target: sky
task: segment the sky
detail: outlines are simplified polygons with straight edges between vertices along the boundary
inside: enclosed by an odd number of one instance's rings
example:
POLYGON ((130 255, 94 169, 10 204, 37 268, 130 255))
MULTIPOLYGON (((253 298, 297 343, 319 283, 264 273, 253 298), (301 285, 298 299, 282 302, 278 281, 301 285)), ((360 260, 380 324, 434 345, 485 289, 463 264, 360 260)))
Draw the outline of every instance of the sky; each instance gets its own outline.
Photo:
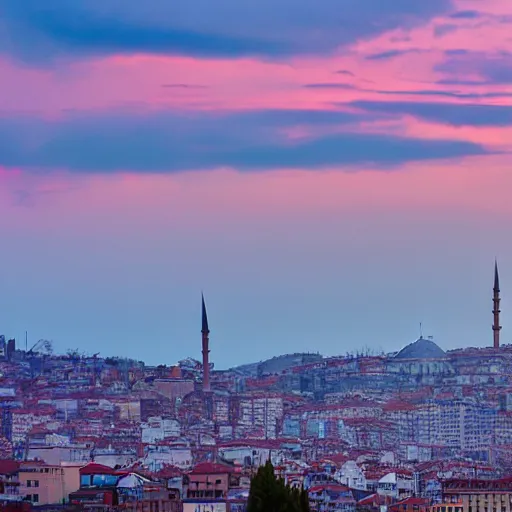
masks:
POLYGON ((423 334, 432 336, 443 349, 491 345, 493 262, 498 259, 502 293, 502 342, 512 342, 512 107, 512 2, 508 0, 197 0, 23 0, 0 0, 0 231, 1 255, 0 331, 23 346, 26 330, 30 346, 40 339, 52 340, 56 353, 78 348, 82 353, 131 357, 152 364, 173 364, 188 356, 200 359, 201 295, 204 291, 209 316, 211 357, 218 369, 300 350, 334 355, 363 350, 394 352, 423 334))

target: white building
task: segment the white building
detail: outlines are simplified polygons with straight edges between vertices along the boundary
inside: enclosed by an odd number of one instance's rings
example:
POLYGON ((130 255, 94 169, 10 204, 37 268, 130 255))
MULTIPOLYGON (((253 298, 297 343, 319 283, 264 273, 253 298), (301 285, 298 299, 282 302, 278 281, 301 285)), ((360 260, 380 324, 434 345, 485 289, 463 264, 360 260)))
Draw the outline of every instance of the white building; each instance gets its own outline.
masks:
POLYGON ((400 500, 412 495, 414 490, 414 483, 412 474, 404 472, 390 472, 382 477, 378 482, 377 487, 377 493, 384 496, 388 496, 400 500))
POLYGON ((158 471, 163 468, 164 465, 170 465, 175 466, 181 469, 188 469, 192 467, 193 463, 193 458, 191 449, 187 446, 179 445, 181 446, 151 446, 146 448, 146 454, 143 461, 143 464, 148 466, 149 471, 158 471))
POLYGON ((143 444, 154 444, 165 439, 172 438, 178 438, 181 434, 181 427, 179 421, 172 419, 164 419, 160 417, 150 417, 147 422, 141 424, 141 430, 142 434, 141 439, 143 444))
POLYGON ((356 462, 351 460, 344 463, 340 469, 336 472, 334 476, 335 480, 342 484, 354 489, 363 490, 367 490, 367 483, 366 478, 362 469, 358 466, 356 462))

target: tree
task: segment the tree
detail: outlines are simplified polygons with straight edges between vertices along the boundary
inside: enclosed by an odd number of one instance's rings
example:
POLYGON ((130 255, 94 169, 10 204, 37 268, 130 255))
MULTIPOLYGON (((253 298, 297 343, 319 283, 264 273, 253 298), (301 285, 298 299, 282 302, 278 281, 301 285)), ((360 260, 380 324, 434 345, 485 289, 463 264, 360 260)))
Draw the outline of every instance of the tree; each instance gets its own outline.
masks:
POLYGON ((305 489, 293 488, 285 484, 284 480, 275 476, 274 468, 271 462, 267 461, 265 465, 260 467, 252 480, 248 500, 247 512, 310 512, 308 494, 305 489))

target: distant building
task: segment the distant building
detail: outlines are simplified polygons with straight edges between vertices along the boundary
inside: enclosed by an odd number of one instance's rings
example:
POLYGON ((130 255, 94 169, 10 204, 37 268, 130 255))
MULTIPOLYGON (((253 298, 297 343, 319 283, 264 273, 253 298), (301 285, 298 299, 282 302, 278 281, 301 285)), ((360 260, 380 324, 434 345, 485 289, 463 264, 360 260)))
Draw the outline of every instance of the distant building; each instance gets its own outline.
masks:
POLYGON ((170 400, 171 404, 175 404, 177 399, 183 399, 188 394, 194 391, 194 380, 178 379, 154 379, 154 386, 156 391, 170 400))
POLYGON ((350 460, 345 463, 342 466, 335 474, 335 479, 340 483, 354 489, 363 490, 367 490, 367 485, 366 478, 362 470, 355 461, 350 460))
POLYGON ((467 480, 456 479, 448 480, 443 483, 443 505, 451 505, 458 508, 462 507, 462 512, 510 512, 512 501, 512 478, 505 478, 498 480, 479 480, 475 479, 467 480))
MULTIPOLYGON (((399 501, 388 507, 389 512, 427 512, 430 504, 429 500, 424 498, 412 497, 407 498, 399 501)), ((447 510, 440 510, 437 512, 448 512, 447 510)), ((456 511, 450 510, 449 512, 454 512, 456 511)))
POLYGON ((387 371, 391 373, 407 374, 413 376, 418 376, 426 378, 437 375, 448 374, 453 374, 454 370, 446 353, 431 339, 426 339, 421 336, 417 341, 406 346, 392 358, 387 363, 387 371))
POLYGON ((7 359, 7 345, 5 335, 0 335, 0 359, 7 359))
POLYGON ((0 460, 0 495, 8 497, 15 497, 19 496, 19 477, 20 463, 13 460, 0 460))
POLYGON ((233 467, 222 464, 206 463, 196 465, 193 470, 184 476, 184 489, 183 512, 194 512, 197 510, 219 512, 228 512, 231 510, 238 512, 244 512, 247 494, 240 485, 241 479, 241 475, 236 473, 233 467))
POLYGON ((326 483, 312 486, 308 491, 311 510, 328 510, 334 512, 355 512, 356 508, 356 502, 349 487, 334 483, 326 483))
POLYGON ((20 464, 19 474, 19 493, 28 501, 35 505, 50 505, 67 503, 71 493, 78 488, 80 479, 79 475, 80 465, 50 465, 38 462, 24 462, 20 464))
POLYGON ((118 507, 128 512, 142 512, 146 511, 173 512, 177 510, 165 484, 147 477, 135 471, 123 470, 116 470, 104 465, 91 463, 81 468, 79 486, 70 496, 70 503, 80 506, 84 510, 103 510, 118 507))
POLYGON ((165 439, 175 439, 180 437, 181 433, 181 427, 179 421, 172 419, 164 419, 160 417, 150 417, 148 421, 141 424, 142 438, 142 443, 147 444, 154 444, 165 439))
POLYGON ((413 495, 414 487, 413 476, 410 471, 397 470, 396 471, 390 472, 385 475, 378 481, 377 488, 377 493, 386 496, 399 500, 402 500, 413 495))

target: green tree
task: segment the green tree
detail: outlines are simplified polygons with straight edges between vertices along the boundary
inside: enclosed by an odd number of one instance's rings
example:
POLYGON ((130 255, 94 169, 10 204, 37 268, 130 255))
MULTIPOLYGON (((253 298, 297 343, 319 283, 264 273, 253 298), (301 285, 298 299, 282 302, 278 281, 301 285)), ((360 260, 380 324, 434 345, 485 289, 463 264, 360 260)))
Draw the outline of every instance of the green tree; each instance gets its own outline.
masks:
POLYGON ((276 477, 273 466, 269 460, 265 465, 260 467, 252 480, 249 494, 247 512, 310 512, 308 494, 306 490, 302 489, 293 488, 285 484, 284 480, 276 477))

